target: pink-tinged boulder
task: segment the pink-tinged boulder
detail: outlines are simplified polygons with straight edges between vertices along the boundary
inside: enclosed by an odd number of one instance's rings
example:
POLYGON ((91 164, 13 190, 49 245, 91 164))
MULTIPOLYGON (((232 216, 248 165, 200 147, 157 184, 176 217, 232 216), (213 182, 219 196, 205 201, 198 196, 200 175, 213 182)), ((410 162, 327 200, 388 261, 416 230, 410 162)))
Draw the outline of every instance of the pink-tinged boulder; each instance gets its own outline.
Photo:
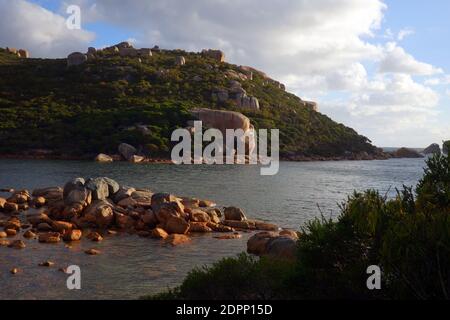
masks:
POLYGON ((101 252, 99 250, 93 249, 89 249, 85 251, 86 254, 91 255, 99 255, 101 252))
POLYGON ((170 217, 181 217, 185 214, 177 202, 171 202, 169 203, 163 203, 159 205, 155 206, 152 205, 153 211, 154 212, 159 223, 164 224, 167 222, 170 217))
POLYGON ((210 217, 207 213, 202 210, 198 209, 192 209, 189 215, 190 219, 190 221, 195 222, 209 222, 211 221, 210 217))
POLYGON ((81 240, 82 235, 82 231, 78 229, 73 229, 66 232, 63 237, 64 241, 70 242, 73 241, 77 241, 81 240))
POLYGON ((206 222, 191 222, 190 221, 189 226, 190 224, 188 232, 199 233, 203 233, 212 232, 213 230, 209 227, 208 227, 206 222))
POLYGON ((207 226, 213 230, 215 232, 234 232, 235 230, 231 227, 220 224, 215 223, 211 222, 210 222, 206 224, 208 225, 207 226))
POLYGON ((26 244, 21 240, 16 240, 12 242, 8 245, 8 247, 16 249, 22 249, 26 248, 26 244))
POLYGON ((191 240, 188 236, 180 234, 170 234, 165 240, 165 242, 173 246, 181 245, 182 244, 186 244, 190 242, 191 240))
POLYGON ((111 225, 114 221, 114 215, 113 211, 112 204, 106 201, 100 200, 96 200, 84 210, 84 217, 86 221, 94 223, 101 228, 105 228, 111 225))
POLYGON ((282 229, 284 230, 280 231, 280 236, 285 236, 290 238, 294 240, 298 240, 299 239, 299 235, 296 231, 287 229, 282 229))
POLYGON ((118 228, 123 229, 128 229, 134 226, 134 219, 127 215, 120 213, 115 213, 115 223, 118 228))
POLYGON ((90 232, 87 236, 86 238, 92 241, 99 242, 103 240, 103 237, 97 232, 90 232))
POLYGON ((235 207, 226 207, 224 210, 224 214, 225 220, 242 221, 248 220, 247 219, 243 210, 239 208, 235 207))
POLYGON ((72 223, 67 222, 63 221, 54 221, 53 220, 52 225, 53 230, 61 233, 65 233, 67 231, 71 230, 73 227, 72 223))
POLYGON ((252 221, 243 221, 229 220, 225 220, 221 223, 223 224, 230 227, 238 229, 242 229, 255 230, 256 228, 255 223, 252 221))
POLYGON ((41 233, 38 238, 40 243, 56 243, 60 241, 61 240, 61 236, 59 232, 48 232, 46 233, 41 233))
POLYGON ((151 237, 157 239, 165 239, 169 236, 167 232, 163 229, 161 228, 156 228, 151 230, 151 237))
POLYGON ((180 217, 170 216, 164 225, 164 229, 170 234, 185 234, 188 232, 190 224, 183 218, 180 217))
POLYGON ((251 237, 249 239, 247 243, 247 252, 250 253, 258 255, 262 255, 266 254, 267 250, 267 246, 270 240, 279 237, 279 234, 276 232, 265 231, 267 232, 261 232, 257 233, 251 237))

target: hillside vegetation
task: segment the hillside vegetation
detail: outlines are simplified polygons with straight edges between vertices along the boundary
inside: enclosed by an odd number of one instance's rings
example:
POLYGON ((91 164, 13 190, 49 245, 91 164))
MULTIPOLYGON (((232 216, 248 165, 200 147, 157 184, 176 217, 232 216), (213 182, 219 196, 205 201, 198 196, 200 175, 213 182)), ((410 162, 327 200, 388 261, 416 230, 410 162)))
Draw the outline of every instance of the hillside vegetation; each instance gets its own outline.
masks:
POLYGON ((124 142, 134 145, 150 155, 167 156, 171 147, 170 136, 173 129, 185 126, 190 117, 189 109, 200 107, 239 111, 249 117, 256 128, 280 128, 281 155, 285 157, 308 157, 312 156, 331 157, 370 157, 379 153, 366 137, 359 135, 352 129, 333 121, 328 117, 305 106, 300 98, 283 90, 280 86, 267 81, 262 74, 255 72, 252 80, 230 79, 229 70, 239 72, 239 66, 221 62, 198 54, 179 50, 154 52, 151 57, 132 58, 98 52, 95 58, 81 65, 68 67, 66 59, 21 59, 0 48, 0 154, 17 154, 33 149, 51 150, 57 154, 78 155, 89 155, 101 152, 116 153, 118 143, 124 142), (218 101, 212 93, 230 86, 230 80, 239 81, 249 96, 258 97, 260 110, 239 108, 231 101, 218 101), (181 66, 175 63, 178 56, 186 58, 186 64, 181 66), (149 130, 145 133, 135 128, 137 124, 146 125, 149 130))

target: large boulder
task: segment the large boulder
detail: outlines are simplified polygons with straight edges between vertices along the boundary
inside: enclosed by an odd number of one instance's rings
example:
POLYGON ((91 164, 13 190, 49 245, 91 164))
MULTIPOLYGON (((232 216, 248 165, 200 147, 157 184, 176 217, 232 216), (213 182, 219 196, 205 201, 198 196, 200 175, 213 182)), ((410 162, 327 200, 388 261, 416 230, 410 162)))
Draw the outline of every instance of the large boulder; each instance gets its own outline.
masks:
POLYGON ((174 195, 167 193, 156 193, 152 195, 151 202, 152 206, 157 206, 163 204, 163 203, 172 202, 176 201, 177 199, 174 195))
POLYGON ((216 60, 218 62, 225 62, 225 54, 221 51, 219 50, 205 49, 203 50, 202 51, 202 56, 216 60))
POLYGON ((132 48, 119 48, 119 52, 120 56, 125 57, 137 57, 138 55, 138 51, 136 49, 132 48))
POLYGON ((150 48, 143 48, 136 50, 138 51, 138 55, 142 57, 150 57, 152 56, 152 52, 150 48))
POLYGON ((170 234, 186 234, 188 231, 190 226, 188 222, 183 218, 174 216, 169 216, 164 225, 164 230, 165 230, 170 234))
POLYGON ((84 54, 79 52, 75 52, 70 54, 69 54, 67 58, 67 65, 68 67, 80 65, 84 63, 88 60, 87 55, 84 54))
POLYGON ((130 160, 137 152, 136 148, 130 145, 125 143, 121 143, 118 147, 118 150, 120 154, 126 160, 130 160))
MULTIPOLYGON (((90 178, 86 181, 85 186, 88 189, 92 192, 92 199, 95 200, 105 200, 109 195, 110 186, 108 182, 107 178, 100 177, 98 178, 90 178)), ((117 187, 116 191, 118 191, 118 184, 117 187)))
POLYGON ((106 163, 109 162, 113 162, 113 158, 111 156, 101 153, 97 155, 95 159, 96 162, 106 163))
POLYGON ((247 252, 253 254, 259 255, 263 255, 266 254, 267 250, 267 246, 270 240, 277 238, 280 235, 276 232, 269 232, 265 231, 267 232, 260 232, 255 234, 251 237, 249 239, 247 243, 247 252))
POLYGON ((177 202, 171 202, 169 203, 163 203, 159 205, 153 206, 152 205, 153 212, 154 212, 159 223, 163 225, 165 225, 167 221, 168 221, 170 217, 177 217, 179 218, 184 216, 184 213, 182 209, 177 202))
POLYGON ((23 49, 19 49, 21 50, 18 50, 18 57, 23 58, 29 58, 29 56, 30 56, 28 51, 23 49))
POLYGON ((72 190, 79 189, 83 188, 85 184, 85 179, 80 177, 78 177, 68 182, 64 185, 63 194, 63 198, 65 199, 69 194, 72 190))
POLYGON ((178 66, 182 66, 186 64, 186 60, 185 57, 181 56, 177 56, 175 60, 175 64, 178 66))
POLYGON ((84 187, 80 187, 70 191, 68 195, 65 197, 64 201, 65 205, 70 206, 74 205, 75 204, 81 204, 82 206, 86 206, 90 204, 92 200, 92 194, 90 190, 84 187))
POLYGON ((131 196, 136 190, 136 189, 131 187, 125 186, 121 186, 117 192, 112 196, 112 198, 115 203, 119 203, 122 200, 131 196))
POLYGON ((165 242, 173 246, 189 243, 191 240, 189 237, 183 234, 170 234, 165 240, 165 242))
POLYGON ((235 207, 226 207, 224 210, 224 214, 225 220, 243 221, 247 220, 247 219, 243 210, 239 208, 235 207))
POLYGON ((270 240, 267 244, 266 251, 266 255, 279 259, 293 260, 296 256, 297 248, 297 243, 293 238, 281 236, 270 240))
POLYGON ((84 220, 91 223, 95 223, 98 227, 103 228, 109 227, 114 221, 114 215, 112 206, 109 202, 101 200, 96 200, 84 210, 84 217, 83 215, 84 220))
POLYGON ((251 124, 249 118, 240 113, 231 111, 218 110, 214 110, 205 108, 201 108, 192 110, 192 115, 202 122, 203 126, 220 130, 225 137, 226 129, 242 129, 245 133, 251 128, 251 124))

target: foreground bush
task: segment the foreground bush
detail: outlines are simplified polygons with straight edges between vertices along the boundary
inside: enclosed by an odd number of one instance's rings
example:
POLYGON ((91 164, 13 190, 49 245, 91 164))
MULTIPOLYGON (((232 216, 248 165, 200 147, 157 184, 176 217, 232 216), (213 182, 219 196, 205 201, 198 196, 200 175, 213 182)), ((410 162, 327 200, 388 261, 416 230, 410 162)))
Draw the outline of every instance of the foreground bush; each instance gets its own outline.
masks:
POLYGON ((179 288, 150 298, 157 299, 340 299, 449 299, 450 289, 450 157, 437 155, 427 161, 425 172, 414 193, 411 188, 404 187, 395 198, 389 200, 372 190, 361 193, 354 193, 341 207, 341 213, 337 221, 318 219, 309 222, 302 230, 303 234, 298 243, 297 261, 277 261, 266 258, 258 259, 242 254, 235 258, 226 258, 211 266, 192 270, 179 288), (366 272, 369 265, 378 265, 382 271, 382 290, 368 290, 366 281, 369 276, 366 272))

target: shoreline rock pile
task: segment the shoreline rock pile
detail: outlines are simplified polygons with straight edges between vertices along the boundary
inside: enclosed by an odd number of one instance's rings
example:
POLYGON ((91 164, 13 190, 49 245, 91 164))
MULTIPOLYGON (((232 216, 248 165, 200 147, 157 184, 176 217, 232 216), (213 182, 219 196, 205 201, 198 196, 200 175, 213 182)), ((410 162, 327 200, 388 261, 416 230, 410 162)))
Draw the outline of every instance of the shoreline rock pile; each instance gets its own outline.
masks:
POLYGON ((26 248, 26 243, 20 239, 10 242, 4 238, 19 235, 28 240, 36 239, 41 243, 50 243, 78 241, 83 238, 97 242, 102 241, 105 235, 115 233, 120 231, 156 239, 164 239, 167 244, 176 245, 189 242, 191 233, 229 233, 228 237, 218 236, 213 238, 220 239, 236 239, 240 237, 239 233, 260 230, 278 232, 279 227, 273 224, 261 221, 248 219, 242 209, 234 207, 227 207, 222 210, 211 201, 177 196, 166 193, 154 193, 149 190, 123 186, 112 179, 106 177, 90 178, 76 178, 66 183, 63 188, 55 187, 36 189, 31 193, 27 190, 7 190, 12 194, 6 199, 0 197, 0 211, 6 219, 0 218, 0 226, 4 231, 0 232, 0 245, 21 249, 26 248), (31 212, 26 212, 31 208, 36 209, 31 212))

